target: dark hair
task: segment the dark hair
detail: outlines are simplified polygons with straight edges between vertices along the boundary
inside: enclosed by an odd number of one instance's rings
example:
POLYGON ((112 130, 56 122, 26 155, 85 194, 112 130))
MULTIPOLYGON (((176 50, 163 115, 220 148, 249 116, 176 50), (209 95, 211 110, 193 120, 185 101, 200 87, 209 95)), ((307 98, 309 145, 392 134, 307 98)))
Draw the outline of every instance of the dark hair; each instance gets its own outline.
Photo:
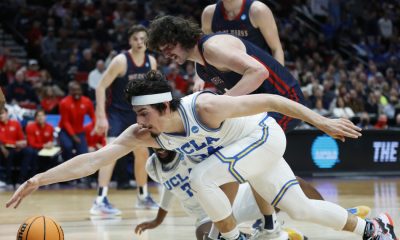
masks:
POLYGON ((42 112, 44 114, 46 114, 44 109, 40 108, 38 109, 37 109, 34 115, 34 119, 36 119, 38 115, 38 114, 42 112))
MULTIPOLYGON (((143 95, 163 93, 168 92, 172 92, 172 89, 169 83, 165 78, 163 74, 155 70, 152 70, 147 73, 141 78, 135 80, 129 81, 125 90, 125 95, 128 102, 131 102, 131 98, 134 96, 139 96, 143 95)), ((172 99, 170 102, 170 107, 172 111, 176 111, 180 103, 180 99, 172 99)), ((159 103, 155 104, 149 105, 156 109, 161 113, 165 111, 166 107, 165 103, 159 103)))
POLYGON ((182 47, 186 49, 190 49, 194 47, 202 34, 202 32, 198 24, 186 19, 180 18, 181 17, 170 16, 166 15, 168 16, 158 17, 150 23, 149 31, 148 46, 151 50, 160 51, 158 47, 168 44, 175 44, 180 43, 182 47))
POLYGON ((146 27, 145 27, 142 25, 133 25, 128 31, 128 36, 129 38, 134 34, 138 32, 145 32, 146 34, 147 35, 148 35, 148 31, 147 31, 146 27))

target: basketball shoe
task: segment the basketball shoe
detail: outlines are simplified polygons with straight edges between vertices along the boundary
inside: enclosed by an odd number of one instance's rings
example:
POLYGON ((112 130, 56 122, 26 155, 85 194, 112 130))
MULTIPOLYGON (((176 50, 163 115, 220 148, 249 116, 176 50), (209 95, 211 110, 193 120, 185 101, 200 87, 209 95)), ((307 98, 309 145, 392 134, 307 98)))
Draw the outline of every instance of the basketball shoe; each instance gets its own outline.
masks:
POLYGON ((150 195, 148 195, 144 199, 140 199, 139 196, 136 203, 136 208, 143 209, 158 209, 159 207, 159 205, 154 201, 150 195))
POLYGON ((288 233, 289 237, 287 238, 290 240, 308 240, 308 238, 306 236, 296 229, 292 228, 284 228, 283 230, 288 233))
POLYGON ((113 206, 114 205, 110 204, 107 197, 104 197, 102 201, 99 203, 95 200, 90 210, 90 214, 95 215, 120 215, 121 213, 121 211, 113 206))
POLYGON ((386 213, 382 213, 377 217, 375 218, 370 220, 366 220, 367 222, 363 237, 363 240, 398 240, 394 232, 394 223, 390 216, 386 213))
POLYGON ((285 240, 289 239, 289 236, 287 232, 281 230, 281 223, 277 221, 275 221, 274 228, 273 230, 270 230, 262 228, 256 228, 254 232, 250 238, 250 240, 262 240, 266 239, 271 240, 285 240))
POLYGON ((371 210, 371 208, 367 206, 358 206, 351 208, 347 209, 348 212, 361 218, 364 219, 368 216, 371 210))

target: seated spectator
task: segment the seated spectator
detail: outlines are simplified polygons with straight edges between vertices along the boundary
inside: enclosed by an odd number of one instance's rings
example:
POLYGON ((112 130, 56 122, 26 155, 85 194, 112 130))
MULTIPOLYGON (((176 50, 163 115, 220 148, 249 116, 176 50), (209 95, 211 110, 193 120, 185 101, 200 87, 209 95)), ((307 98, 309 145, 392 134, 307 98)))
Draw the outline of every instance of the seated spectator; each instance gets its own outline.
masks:
POLYGON ((313 110, 313 111, 318 113, 323 116, 328 116, 329 114, 328 110, 324 109, 323 106, 323 102, 321 98, 320 98, 316 100, 315 107, 313 110))
POLYGON ((353 111, 350 107, 346 107, 344 103, 344 99, 340 97, 338 97, 336 103, 336 108, 335 106, 332 112, 333 117, 338 118, 344 118, 351 119, 355 115, 353 111))
POLYGON ((356 125, 359 127, 363 129, 373 129, 373 127, 370 123, 370 117, 367 112, 364 112, 360 114, 360 122, 356 125))
POLYGON ((50 86, 47 86, 43 88, 42 99, 40 103, 41 106, 46 113, 54 114, 58 114, 59 110, 59 104, 62 98, 61 97, 56 95, 54 91, 54 88, 50 86))
POLYGON ((388 119, 386 115, 382 114, 380 115, 379 115, 378 119, 375 125, 374 126, 375 129, 381 129, 381 130, 389 128, 388 127, 388 119))
POLYGON ((41 81, 39 68, 38 61, 35 59, 30 59, 28 62, 28 67, 26 71, 25 72, 25 81, 29 83, 31 87, 36 88, 41 86, 40 79, 41 81))
POLYGON ((43 172, 56 165, 56 159, 53 157, 41 157, 37 154, 43 149, 50 149, 54 147, 53 140, 53 136, 54 128, 50 124, 46 123, 46 117, 45 112, 42 108, 36 111, 34 118, 34 122, 29 122, 26 128, 26 131, 28 146, 32 149, 33 155, 36 160, 39 172, 43 172))
POLYGON ((23 133, 22 128, 19 122, 14 120, 9 119, 7 109, 3 109, 0 113, 0 162, 4 162, 6 169, 6 178, 5 180, 7 184, 12 184, 16 182, 18 183, 22 183, 31 177, 36 171, 36 164, 31 150, 27 146, 27 142, 23 133), (20 168, 19 174, 17 179, 14 179, 13 173, 12 166, 20 168))
POLYGON ((60 121, 59 126, 61 130, 59 134, 59 142, 62 149, 62 156, 64 161, 66 161, 77 155, 88 152, 87 142, 86 141, 84 129, 84 117, 87 113, 93 121, 95 120, 94 113, 94 108, 93 104, 90 99, 82 95, 82 89, 79 83, 73 81, 69 83, 69 95, 61 100, 59 107, 61 117, 60 121))
POLYGON ((103 74, 105 70, 105 65, 103 60, 98 60, 96 64, 96 68, 92 70, 89 74, 88 79, 89 92, 92 99, 95 100, 95 90, 97 87, 102 78, 103 74))
POLYGON ((102 135, 100 135, 93 131, 94 129, 94 124, 92 121, 89 125, 88 123, 84 128, 86 139, 88 146, 88 151, 91 152, 95 151, 101 148, 106 145, 106 139, 104 134, 102 135))
POLYGON ((79 63, 78 70, 81 72, 86 72, 88 73, 95 68, 96 63, 92 56, 92 51, 88 48, 83 50, 83 57, 79 63))
POLYGON ((14 104, 14 103, 19 105, 23 107, 31 108, 36 106, 39 102, 38 98, 31 86, 27 83, 25 82, 25 78, 24 73, 20 70, 16 72, 15 77, 15 81, 6 87, 6 98, 8 102, 9 103, 14 104))

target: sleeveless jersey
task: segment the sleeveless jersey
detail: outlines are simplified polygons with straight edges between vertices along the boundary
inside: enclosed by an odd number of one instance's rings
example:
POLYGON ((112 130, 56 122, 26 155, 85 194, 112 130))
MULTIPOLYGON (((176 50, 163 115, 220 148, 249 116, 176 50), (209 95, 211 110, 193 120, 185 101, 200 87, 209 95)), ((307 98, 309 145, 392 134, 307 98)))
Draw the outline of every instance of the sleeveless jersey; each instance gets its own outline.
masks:
POLYGON ((207 216, 195 197, 191 189, 189 182, 189 176, 192 169, 197 163, 181 154, 177 153, 174 160, 167 166, 163 165, 158 159, 156 154, 153 154, 146 163, 146 170, 151 178, 156 181, 163 185, 163 187, 177 197, 181 203, 184 209, 187 214, 200 220, 207 216))
POLYGON ((223 4, 222 0, 219 0, 216 5, 211 25, 212 31, 214 33, 220 32, 232 34, 233 35, 249 41, 261 48, 269 53, 272 53, 266 42, 259 28, 254 28, 250 20, 250 8, 254 0, 243 0, 242 6, 239 14, 233 20, 228 20, 223 4))
POLYGON ((125 99, 124 91, 129 81, 141 78, 149 71, 151 70, 150 58, 148 53, 145 54, 144 62, 141 66, 137 66, 133 60, 133 59, 128 51, 125 51, 123 54, 125 55, 127 63, 127 69, 125 75, 121 77, 117 77, 110 86, 108 94, 108 107, 115 108, 121 110, 128 111, 132 111, 132 107, 130 103, 125 99))
POLYGON ((200 161, 206 158, 220 149, 235 142, 237 140, 247 136, 254 132, 258 128, 260 128, 259 124, 268 117, 268 113, 263 113, 250 116, 228 119, 223 122, 220 127, 215 129, 209 128, 202 123, 199 118, 196 111, 196 100, 199 95, 207 92, 198 92, 182 98, 178 110, 183 122, 185 130, 185 134, 162 133, 155 139, 163 149, 174 150, 185 155, 189 156, 196 161, 200 161))

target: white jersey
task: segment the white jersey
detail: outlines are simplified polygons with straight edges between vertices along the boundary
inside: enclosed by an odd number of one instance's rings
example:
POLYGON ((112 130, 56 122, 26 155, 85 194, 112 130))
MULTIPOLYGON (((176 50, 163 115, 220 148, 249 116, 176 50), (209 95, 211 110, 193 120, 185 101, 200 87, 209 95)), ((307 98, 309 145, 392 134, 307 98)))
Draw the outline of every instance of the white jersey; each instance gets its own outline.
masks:
MULTIPOLYGON (((187 156, 177 153, 177 154, 174 160, 166 166, 162 165, 155 154, 151 155, 146 164, 146 170, 148 174, 153 180, 158 182, 163 185, 163 195, 161 201, 161 207, 168 212, 169 204, 171 197, 167 195, 170 193, 179 199, 183 208, 188 215, 197 219, 197 223, 207 218, 207 215, 195 197, 194 197, 189 184, 189 175, 192 168, 196 166, 197 162, 194 161, 187 156)), ((255 200, 248 182, 240 185, 236 198, 233 205, 233 213, 238 223, 254 220, 262 217, 255 200)))
MULTIPOLYGON (((146 170, 148 174, 153 180, 158 182, 163 185, 163 188, 178 198, 187 214, 199 220, 203 219, 207 216, 194 196, 189 184, 189 176, 192 169, 197 163, 187 158, 182 154, 177 153, 175 159, 170 163, 166 166, 161 164, 155 153, 149 158, 146 164, 146 170)), ((163 198, 168 198, 164 203, 162 202, 161 207, 167 211, 169 207, 169 197, 165 196, 166 192, 164 190, 163 198)))
POLYGON ((161 133, 156 139, 160 146, 165 149, 176 151, 189 156, 197 161, 201 161, 222 148, 229 145, 234 142, 253 133, 256 128, 259 128, 268 117, 268 113, 263 113, 255 115, 229 119, 225 120, 219 128, 212 129, 202 124, 196 111, 196 100, 199 95, 206 92, 198 92, 182 98, 178 110, 183 122, 185 130, 184 134, 161 133))

